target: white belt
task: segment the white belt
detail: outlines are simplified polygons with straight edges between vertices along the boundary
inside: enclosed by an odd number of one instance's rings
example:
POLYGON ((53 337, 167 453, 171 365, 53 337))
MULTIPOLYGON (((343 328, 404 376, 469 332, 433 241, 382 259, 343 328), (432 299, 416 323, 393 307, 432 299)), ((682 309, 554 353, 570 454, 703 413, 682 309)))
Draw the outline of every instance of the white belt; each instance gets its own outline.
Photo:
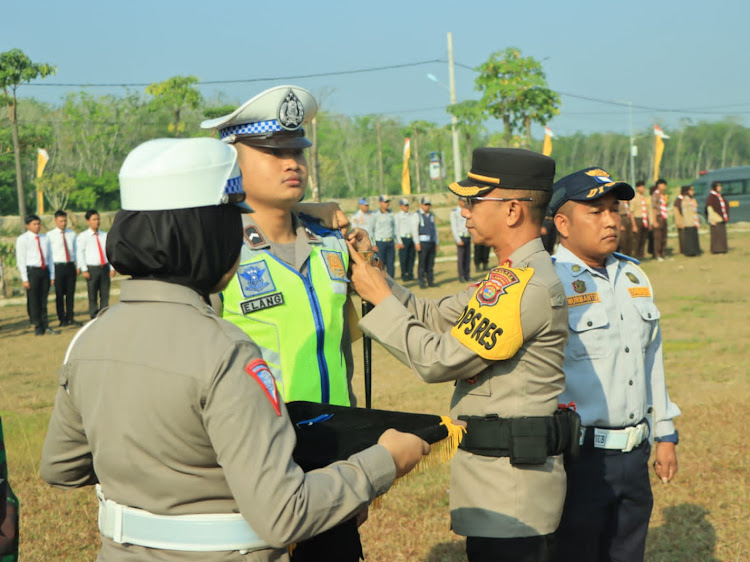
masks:
POLYGON ((171 516, 157 515, 144 510, 121 505, 104 497, 101 490, 101 486, 97 483, 96 491, 99 502, 98 523, 100 533, 120 544, 130 544, 159 549, 204 552, 239 550, 245 552, 271 547, 255 533, 245 519, 239 514, 232 513, 220 514, 198 514, 171 516))
POLYGON ((593 429, 594 435, 594 448, 613 450, 620 450, 623 452, 630 452, 641 444, 649 436, 649 424, 645 421, 637 425, 622 429, 616 429, 586 428, 582 427, 580 441, 582 445, 586 430, 593 429))
POLYGON ((426 242, 430 242, 431 240, 431 236, 429 235, 420 235, 419 237, 420 241, 426 242))

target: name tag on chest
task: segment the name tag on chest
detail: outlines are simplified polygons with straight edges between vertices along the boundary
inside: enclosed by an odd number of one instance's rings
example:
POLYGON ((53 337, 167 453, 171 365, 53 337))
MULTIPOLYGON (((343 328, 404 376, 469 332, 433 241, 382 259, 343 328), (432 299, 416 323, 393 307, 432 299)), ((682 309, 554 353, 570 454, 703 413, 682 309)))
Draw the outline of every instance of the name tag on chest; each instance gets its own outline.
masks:
POLYGON ((277 306, 284 304, 284 299, 281 292, 270 294, 241 302, 240 307, 243 314, 245 315, 265 309, 277 306))

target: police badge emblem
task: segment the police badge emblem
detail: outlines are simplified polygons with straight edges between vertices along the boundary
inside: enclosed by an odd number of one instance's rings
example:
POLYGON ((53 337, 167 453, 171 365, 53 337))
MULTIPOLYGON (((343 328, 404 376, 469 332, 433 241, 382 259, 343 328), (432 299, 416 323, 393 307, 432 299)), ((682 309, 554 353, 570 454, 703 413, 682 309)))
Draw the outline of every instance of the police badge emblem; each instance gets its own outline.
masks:
POLYGON ((633 283, 637 284, 640 283, 640 282, 637 276, 630 272, 627 272, 626 275, 629 280, 633 283))
POLYGON ((578 293, 584 293, 586 290, 586 285, 584 281, 582 280, 577 280, 572 283, 574 291, 578 293))
POLYGON ((297 130, 304 120, 304 106, 291 89, 280 105, 278 112, 278 122, 285 130, 297 130))
POLYGON ((267 264, 263 261, 240 265, 237 272, 237 276, 243 295, 247 297, 258 295, 270 292, 275 290, 275 286, 270 275, 267 264))

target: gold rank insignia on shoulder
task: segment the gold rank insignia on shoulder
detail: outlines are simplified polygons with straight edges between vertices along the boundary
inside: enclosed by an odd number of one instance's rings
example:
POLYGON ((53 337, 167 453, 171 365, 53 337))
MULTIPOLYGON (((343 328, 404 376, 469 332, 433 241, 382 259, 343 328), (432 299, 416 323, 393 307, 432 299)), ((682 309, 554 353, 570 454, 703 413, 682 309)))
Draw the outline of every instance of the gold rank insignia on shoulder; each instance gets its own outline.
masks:
POLYGON ((476 291, 469 301, 462 314, 452 329, 451 334, 464 345, 483 358, 493 360, 501 360, 513 357, 523 343, 523 334, 521 322, 521 301, 526 287, 534 274, 534 268, 509 268, 497 267, 490 272, 486 279, 479 284, 476 291))
POLYGON ((630 272, 627 272, 626 275, 629 280, 633 283, 637 283, 636 284, 640 282, 637 276, 630 272))

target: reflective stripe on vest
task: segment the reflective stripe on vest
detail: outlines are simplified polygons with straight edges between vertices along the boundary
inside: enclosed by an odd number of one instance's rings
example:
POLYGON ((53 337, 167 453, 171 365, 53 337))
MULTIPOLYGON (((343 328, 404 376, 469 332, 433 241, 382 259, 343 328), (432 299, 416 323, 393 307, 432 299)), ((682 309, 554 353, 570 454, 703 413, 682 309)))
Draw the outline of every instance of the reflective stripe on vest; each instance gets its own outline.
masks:
POLYGON ((266 250, 253 250, 243 247, 240 265, 236 274, 224 292, 223 317, 236 325, 253 339, 271 369, 280 392, 286 402, 301 400, 349 406, 349 395, 345 360, 341 347, 341 339, 344 327, 344 308, 347 292, 346 272, 348 267, 348 254, 342 248, 343 243, 335 238, 324 238, 324 246, 312 245, 306 275, 301 274, 266 250))

